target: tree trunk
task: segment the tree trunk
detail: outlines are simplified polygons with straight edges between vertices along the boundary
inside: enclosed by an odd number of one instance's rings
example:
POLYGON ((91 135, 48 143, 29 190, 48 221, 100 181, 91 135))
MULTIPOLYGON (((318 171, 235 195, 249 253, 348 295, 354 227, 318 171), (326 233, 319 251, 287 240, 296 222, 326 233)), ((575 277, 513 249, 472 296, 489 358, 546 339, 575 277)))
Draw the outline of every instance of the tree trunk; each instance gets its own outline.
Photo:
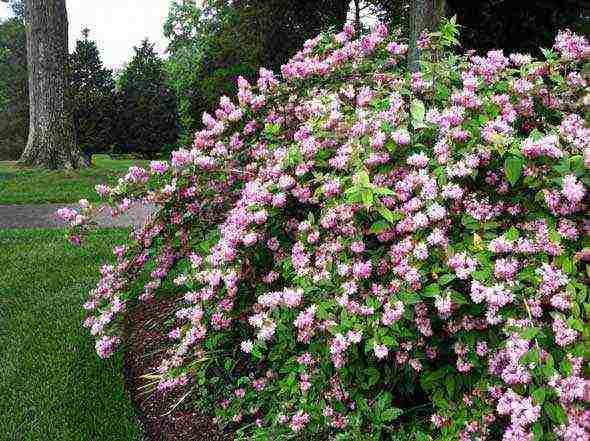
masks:
POLYGON ((360 15, 361 11, 360 0, 354 0, 355 15, 354 20, 354 25, 357 38, 360 34, 362 29, 361 26, 361 19, 360 15))
POLYGON ((51 169, 76 168, 83 166, 75 140, 72 115, 66 105, 66 67, 68 51, 68 24, 65 0, 25 0, 25 22, 26 26, 30 105, 29 106, 30 121, 28 142, 19 162, 23 164, 51 169))
POLYGON ((433 31, 437 29, 441 19, 445 16, 446 0, 412 0, 409 15, 409 37, 408 60, 408 66, 411 72, 415 72, 419 70, 420 51, 417 45, 417 41, 424 30, 433 31))

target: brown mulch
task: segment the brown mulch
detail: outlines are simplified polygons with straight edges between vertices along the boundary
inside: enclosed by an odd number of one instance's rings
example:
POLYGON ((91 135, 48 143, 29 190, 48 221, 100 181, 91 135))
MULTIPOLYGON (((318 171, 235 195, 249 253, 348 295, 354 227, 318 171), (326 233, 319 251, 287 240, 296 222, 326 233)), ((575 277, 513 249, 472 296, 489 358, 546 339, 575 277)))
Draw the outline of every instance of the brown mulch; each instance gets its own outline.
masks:
POLYGON ((124 375, 128 392, 136 409, 143 432, 145 441, 229 441, 233 437, 218 430, 211 417, 202 415, 196 409, 191 408, 189 400, 176 406, 186 393, 186 389, 175 390, 165 395, 152 391, 146 393, 142 386, 150 382, 141 376, 153 373, 153 367, 159 365, 164 355, 163 349, 171 345, 162 329, 167 329, 166 322, 174 316, 175 299, 165 300, 161 299, 155 302, 141 303, 128 312, 125 322, 124 333, 126 348, 124 359, 124 375))

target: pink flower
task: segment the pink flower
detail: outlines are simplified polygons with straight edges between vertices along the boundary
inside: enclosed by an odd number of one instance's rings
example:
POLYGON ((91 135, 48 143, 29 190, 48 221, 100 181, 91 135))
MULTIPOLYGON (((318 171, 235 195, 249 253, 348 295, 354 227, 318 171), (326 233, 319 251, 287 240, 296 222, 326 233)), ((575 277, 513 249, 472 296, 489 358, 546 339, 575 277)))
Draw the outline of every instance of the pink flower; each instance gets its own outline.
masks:
POLYGON ((161 174, 165 173, 168 169, 169 168, 167 162, 161 161, 151 161, 150 164, 150 170, 154 173, 161 174))
POLYGON ((461 252, 454 255, 448 260, 448 264, 456 273, 458 278, 463 279, 467 279, 471 273, 475 272, 477 261, 469 256, 465 252, 461 252))
POLYGON ((583 184, 580 182, 578 182, 576 176, 570 174, 563 178, 563 187, 561 191, 562 193, 570 202, 575 204, 581 202, 585 195, 586 191, 583 184))
POLYGON ((306 426, 310 419, 310 418, 309 414, 302 411, 298 411, 291 419, 291 422, 290 427, 292 431, 296 433, 300 431, 306 426))
POLYGON ((389 352, 388 348, 384 345, 375 345, 374 348, 374 353, 377 358, 380 359, 386 358, 389 352))
POLYGON ((425 153, 421 152, 412 155, 407 158, 407 163, 410 165, 420 168, 426 167, 428 163, 429 158, 427 157, 425 153))
POLYGON ((120 343, 120 339, 115 336, 104 336, 96 342, 95 347, 99 357, 104 358, 108 358, 115 350, 120 343))
POLYGON ((567 323, 563 319, 555 318, 553 322, 552 328, 555 335, 555 341, 558 346, 564 347, 576 341, 579 334, 577 331, 569 327, 567 323))
POLYGON ((248 340, 244 341, 240 344, 241 351, 247 354, 250 354, 253 348, 253 344, 252 341, 248 340))
POLYGON ((350 342, 356 344, 360 343, 362 339, 362 331, 348 331, 347 333, 347 337, 350 342))

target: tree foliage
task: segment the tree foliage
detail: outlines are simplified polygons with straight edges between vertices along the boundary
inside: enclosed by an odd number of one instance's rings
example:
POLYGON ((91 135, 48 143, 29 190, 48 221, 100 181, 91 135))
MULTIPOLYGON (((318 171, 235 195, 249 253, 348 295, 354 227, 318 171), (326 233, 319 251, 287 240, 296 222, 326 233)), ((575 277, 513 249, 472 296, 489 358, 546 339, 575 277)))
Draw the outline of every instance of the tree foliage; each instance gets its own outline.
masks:
POLYGON ((463 47, 476 49, 482 52, 495 48, 502 48, 507 53, 516 52, 540 55, 540 48, 550 46, 556 33, 559 29, 570 28, 582 34, 588 34, 590 30, 590 6, 587 1, 579 0, 530 0, 508 1, 487 0, 476 2, 469 0, 447 0, 449 5, 449 14, 457 15, 458 23, 463 26, 461 39, 463 47))
POLYGON ((122 152, 139 154, 148 157, 154 157, 168 145, 173 145, 177 142, 179 134, 177 103, 175 95, 168 85, 166 74, 163 61, 154 50, 154 45, 145 38, 139 46, 134 47, 135 53, 132 59, 118 79, 119 87, 116 96, 117 117, 116 124, 116 147, 122 152))
POLYGON ((29 117, 28 73, 27 62, 26 35, 23 21, 16 17, 12 17, 0 23, 0 50, 4 54, 0 62, 0 77, 3 100, 3 105, 0 109, 0 158, 13 160, 18 158, 22 152, 26 143, 28 133, 29 117))
POLYGON ((167 65, 173 86, 179 98, 182 126, 187 141, 201 123, 193 117, 214 108, 220 96, 235 94, 235 79, 240 76, 252 79, 260 67, 277 70, 309 38, 330 27, 341 27, 345 20, 349 2, 342 0, 328 0, 295 2, 284 0, 251 1, 247 0, 215 0, 200 6, 193 2, 173 2, 163 31, 171 40, 167 65))
POLYGON ((76 42, 76 48, 70 56, 68 69, 69 77, 68 99, 73 115, 78 144, 83 152, 90 153, 108 150, 115 141, 112 128, 116 121, 114 103, 115 84, 110 70, 104 68, 95 42, 88 39, 89 29, 83 31, 84 38, 76 42))
MULTIPOLYGON (((464 0, 446 0, 446 13, 448 17, 456 15, 458 24, 462 26, 461 43, 463 47, 482 52, 501 47, 506 53, 517 52, 540 55, 540 48, 550 46, 558 29, 570 28, 582 34, 588 34, 590 30, 590 5, 585 0, 484 0, 480 1, 464 0)), ((383 20, 394 25, 401 24, 404 31, 408 32, 409 15, 411 2, 407 0, 366 0, 376 8, 376 14, 383 20)))

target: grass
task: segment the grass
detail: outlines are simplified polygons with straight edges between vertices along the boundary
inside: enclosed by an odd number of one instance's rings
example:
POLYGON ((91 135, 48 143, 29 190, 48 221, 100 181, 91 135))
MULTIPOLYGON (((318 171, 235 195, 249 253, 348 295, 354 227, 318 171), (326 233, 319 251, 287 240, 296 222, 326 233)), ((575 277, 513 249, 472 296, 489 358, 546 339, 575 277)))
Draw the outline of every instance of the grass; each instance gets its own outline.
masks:
POLYGON ((93 155, 93 166, 84 169, 56 171, 23 168, 11 163, 0 163, 0 204, 26 204, 65 203, 78 202, 81 198, 85 198, 92 202, 98 202, 99 198, 94 189, 97 184, 104 183, 115 183, 118 177, 124 175, 131 165, 145 166, 149 161, 127 159, 123 160, 110 159, 107 155, 93 155))
POLYGON ((95 353, 92 340, 81 324, 84 315, 81 306, 89 289, 93 287, 98 277, 98 265, 108 257, 112 246, 125 240, 127 230, 104 230, 96 233, 85 248, 75 248, 66 243, 63 230, 0 230, 0 343, 0 440, 21 441, 53 440, 68 441, 131 441, 139 439, 139 431, 134 418, 134 411, 124 392, 121 357, 102 362, 95 353))

